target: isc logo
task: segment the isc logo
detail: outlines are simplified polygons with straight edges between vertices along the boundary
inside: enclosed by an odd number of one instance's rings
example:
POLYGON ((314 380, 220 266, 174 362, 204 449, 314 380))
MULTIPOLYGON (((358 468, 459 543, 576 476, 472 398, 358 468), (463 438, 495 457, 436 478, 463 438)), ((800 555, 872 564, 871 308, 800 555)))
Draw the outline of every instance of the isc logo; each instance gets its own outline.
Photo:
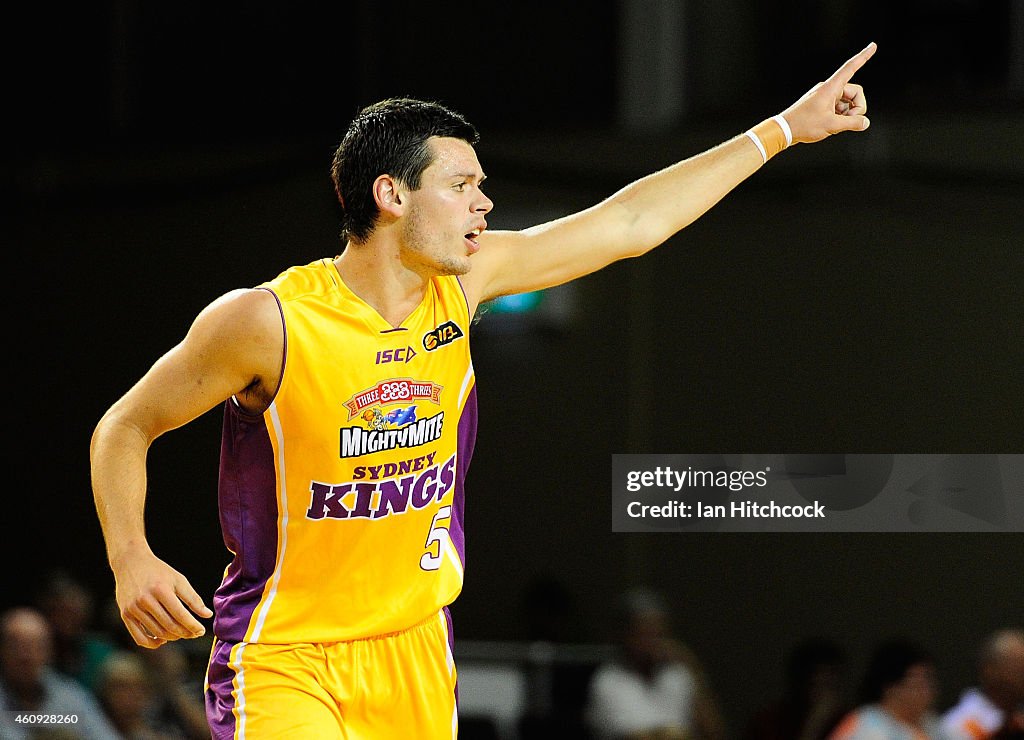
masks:
POLYGON ((418 354, 410 345, 405 348, 392 349, 377 351, 375 364, 379 365, 394 362, 402 362, 406 363, 412 360, 418 354))
POLYGON ((464 334, 460 327, 453 321, 448 321, 423 336, 423 346, 428 352, 436 349, 464 336, 464 334))

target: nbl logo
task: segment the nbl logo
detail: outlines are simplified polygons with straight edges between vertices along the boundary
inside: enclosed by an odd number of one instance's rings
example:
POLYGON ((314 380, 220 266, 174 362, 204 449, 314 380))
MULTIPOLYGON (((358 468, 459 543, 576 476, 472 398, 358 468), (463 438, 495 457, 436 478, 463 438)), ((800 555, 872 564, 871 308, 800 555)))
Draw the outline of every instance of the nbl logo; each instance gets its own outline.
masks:
POLYGON ((464 336, 464 333, 458 325, 453 321, 448 321, 423 336, 423 346, 425 350, 429 352, 448 344, 464 336))

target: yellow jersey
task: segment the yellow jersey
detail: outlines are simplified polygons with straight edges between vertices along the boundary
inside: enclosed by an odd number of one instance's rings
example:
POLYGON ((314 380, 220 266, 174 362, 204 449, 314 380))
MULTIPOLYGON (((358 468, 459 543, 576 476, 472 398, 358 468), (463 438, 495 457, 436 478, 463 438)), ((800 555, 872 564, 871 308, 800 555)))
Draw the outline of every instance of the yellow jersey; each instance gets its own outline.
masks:
POLYGON ((262 415, 247 414, 233 398, 225 404, 219 485, 220 518, 226 547, 234 556, 214 597, 216 637, 227 642, 324 643, 373 637, 404 630, 426 619, 454 600, 462 588, 464 563, 463 507, 465 479, 476 435, 476 392, 468 335, 471 318, 466 297, 456 276, 431 279, 421 303, 398 328, 389 324, 345 285, 330 258, 287 270, 261 287, 274 293, 279 304, 285 333, 283 370, 273 401, 262 415))

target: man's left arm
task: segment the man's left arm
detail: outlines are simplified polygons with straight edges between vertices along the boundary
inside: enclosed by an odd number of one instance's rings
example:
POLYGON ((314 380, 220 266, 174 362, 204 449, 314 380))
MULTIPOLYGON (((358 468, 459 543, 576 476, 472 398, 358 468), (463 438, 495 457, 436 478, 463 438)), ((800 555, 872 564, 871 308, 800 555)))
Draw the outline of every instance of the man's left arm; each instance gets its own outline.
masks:
POLYGON ((872 43, 776 117, 718 146, 634 182, 602 202, 584 211, 518 232, 486 232, 480 237, 481 249, 474 257, 473 270, 461 279, 472 299, 482 302, 498 296, 552 287, 593 272, 617 260, 643 255, 697 219, 764 164, 767 159, 791 143, 812 143, 843 131, 863 131, 869 125, 863 88, 850 82, 853 75, 875 53, 876 45, 872 43))

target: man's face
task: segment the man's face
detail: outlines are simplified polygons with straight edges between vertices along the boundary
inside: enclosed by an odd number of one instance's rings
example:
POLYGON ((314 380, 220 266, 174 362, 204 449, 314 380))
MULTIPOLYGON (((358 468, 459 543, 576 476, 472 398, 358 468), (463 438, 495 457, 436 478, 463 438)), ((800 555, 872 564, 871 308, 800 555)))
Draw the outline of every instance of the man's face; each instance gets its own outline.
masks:
POLYGON ((113 719, 128 724, 137 721, 144 716, 150 699, 150 686, 141 667, 124 666, 113 672, 99 687, 99 693, 113 719))
POLYGON ((982 682, 986 691, 1001 707, 1010 708, 1016 707, 1024 703, 1024 640, 1009 637, 1002 647, 999 655, 989 661, 982 670, 982 682))
POLYGON ((0 637, 0 674, 7 684, 18 687, 32 687, 40 681, 43 670, 49 662, 51 655, 51 638, 48 625, 42 617, 20 612, 11 618, 5 626, 4 633, 0 637))
POLYGON ((1003 668, 1005 679, 1009 692, 1018 705, 1024 704, 1024 643, 1016 645, 1011 654, 1007 655, 1003 668))
POLYGON ((435 137, 427 140, 435 158, 422 174, 420 188, 414 191, 404 191, 408 200, 401 234, 403 262, 417 272, 432 275, 459 275, 467 273, 471 266, 470 256, 479 250, 478 236, 486 227, 485 216, 494 206, 480 188, 485 177, 473 147, 461 139, 435 137))
POLYGON ((663 662, 668 657, 666 644, 670 634, 666 615, 659 610, 639 611, 632 616, 625 638, 625 649, 630 661, 645 670, 653 668, 663 662))
POLYGON ((915 721, 920 720, 927 712, 931 710, 936 700, 938 691, 936 675, 933 666, 927 663, 919 663, 908 668, 902 680, 886 689, 887 698, 892 699, 899 708, 903 717, 915 721))

